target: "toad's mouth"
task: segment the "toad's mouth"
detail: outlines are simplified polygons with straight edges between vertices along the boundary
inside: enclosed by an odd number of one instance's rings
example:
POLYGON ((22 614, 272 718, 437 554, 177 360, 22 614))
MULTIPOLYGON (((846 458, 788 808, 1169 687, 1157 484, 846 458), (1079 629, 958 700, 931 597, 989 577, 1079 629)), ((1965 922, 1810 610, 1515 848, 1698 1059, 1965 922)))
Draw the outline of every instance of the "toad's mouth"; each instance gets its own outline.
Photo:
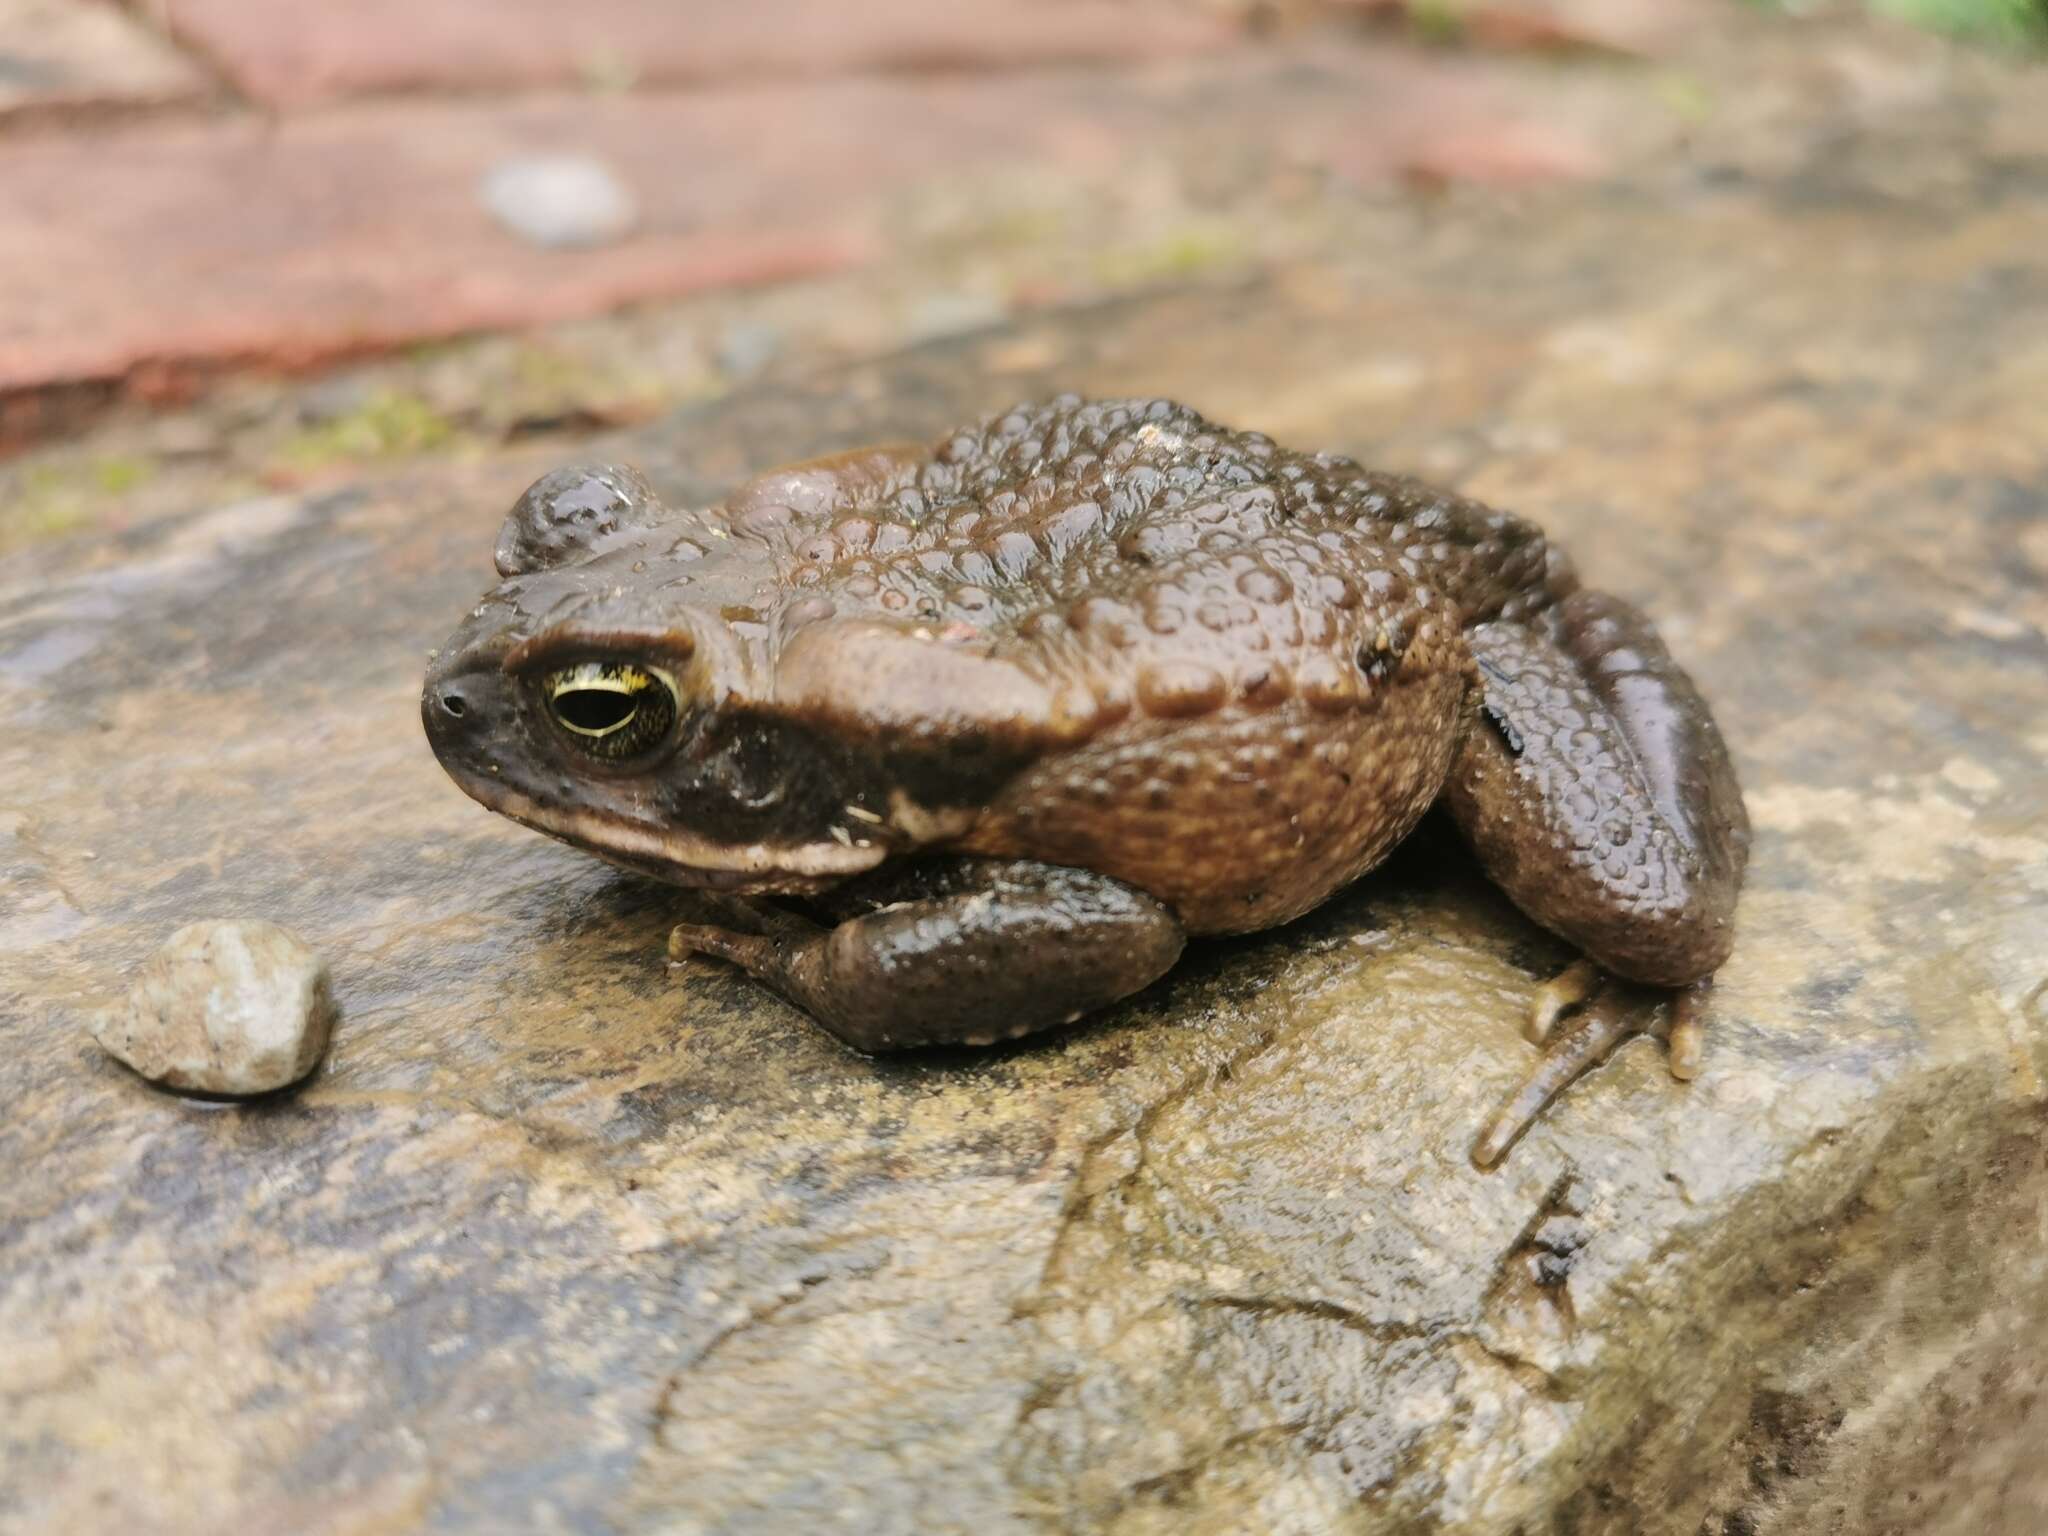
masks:
POLYGON ((568 810, 544 806, 516 791, 493 786, 475 796, 490 808, 534 830, 548 834, 626 868, 683 886, 751 894, 798 894, 819 890, 879 866, 890 852, 880 841, 723 844, 674 828, 657 828, 588 810, 568 810))

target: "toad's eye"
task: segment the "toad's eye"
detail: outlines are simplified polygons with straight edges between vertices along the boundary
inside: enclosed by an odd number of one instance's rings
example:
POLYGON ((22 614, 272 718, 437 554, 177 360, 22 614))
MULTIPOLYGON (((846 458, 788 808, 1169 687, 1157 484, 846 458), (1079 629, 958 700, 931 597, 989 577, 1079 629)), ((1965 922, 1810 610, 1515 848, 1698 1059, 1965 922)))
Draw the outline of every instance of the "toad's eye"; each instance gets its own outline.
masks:
POLYGON ((550 715, 575 750, 605 761, 619 761, 639 755, 664 740, 677 720, 678 704, 674 679, 664 671, 623 662, 599 660, 552 672, 542 678, 542 694, 550 715))

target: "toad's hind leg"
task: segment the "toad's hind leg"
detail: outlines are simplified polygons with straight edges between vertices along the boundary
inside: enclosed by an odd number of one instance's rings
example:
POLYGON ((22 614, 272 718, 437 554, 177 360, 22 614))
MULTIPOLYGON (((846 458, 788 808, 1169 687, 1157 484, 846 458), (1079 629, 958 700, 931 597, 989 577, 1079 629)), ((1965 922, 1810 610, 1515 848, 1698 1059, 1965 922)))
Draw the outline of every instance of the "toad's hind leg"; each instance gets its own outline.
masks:
POLYGON ((729 909, 728 926, 680 925, 670 934, 671 957, 705 952, 733 962, 801 1008, 846 1044, 870 1052, 944 1043, 985 1044, 1072 1021, 1146 986, 1178 960, 1185 934, 1170 912, 1143 892, 1088 871, 1019 861, 937 859, 878 874, 820 899, 837 924, 823 924, 762 902, 729 909))
MULTIPOLYGON (((1578 945, 1587 957, 1538 992, 1526 1027, 1540 1044, 1566 1010, 1598 993, 1601 971, 1656 986, 1692 988, 1725 960, 1732 938, 1731 918, 1747 854, 1748 825, 1727 753, 1701 697, 1642 615, 1606 593, 1579 592, 1527 622, 1478 625, 1468 636, 1481 676, 1480 719, 1469 729, 1446 790, 1447 806, 1494 882, 1532 918, 1578 945)), ((1645 1024, 1609 998, 1563 1029, 1473 1149, 1482 1166, 1495 1161, 1550 1100, 1645 1024)), ((1696 1074, 1701 1056, 1695 997, 1689 990, 1674 1000, 1670 1060, 1675 1077, 1696 1074)))

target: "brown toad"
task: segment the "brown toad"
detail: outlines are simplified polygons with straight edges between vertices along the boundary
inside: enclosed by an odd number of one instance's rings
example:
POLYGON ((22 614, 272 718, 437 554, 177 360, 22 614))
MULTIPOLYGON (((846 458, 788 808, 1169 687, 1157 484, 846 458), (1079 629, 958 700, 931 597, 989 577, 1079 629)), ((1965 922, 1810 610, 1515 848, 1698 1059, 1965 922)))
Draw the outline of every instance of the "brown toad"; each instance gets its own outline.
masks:
MULTIPOLYGON (((719 926, 679 926, 670 947, 733 960, 862 1051, 1009 1037, 1068 1022, 1143 987, 1175 963, 1187 936, 1259 930, 1298 917, 1373 867, 1440 798, 1494 880, 1532 918, 1588 957, 1538 993, 1530 1031, 1538 1039, 1607 972, 1668 988, 1700 982, 1728 956, 1749 828, 1727 754, 1703 700, 1642 615, 1615 597, 1581 588, 1567 559, 1524 519, 1332 456, 1295 453, 1171 403, 1062 399, 1018 408, 929 448, 893 445, 802 464, 752 480, 715 509, 671 510, 633 470, 608 466, 557 471, 526 492, 498 539, 499 583, 438 654, 421 701, 432 746, 457 783, 488 807, 633 869, 731 898, 719 926)), ((1559 1037, 1473 1149, 1489 1165, 1562 1087, 1636 1027, 1611 1009, 1594 1009, 1559 1037)), ((1700 1046, 1685 994, 1672 1007, 1671 1070, 1690 1077, 1700 1046)))

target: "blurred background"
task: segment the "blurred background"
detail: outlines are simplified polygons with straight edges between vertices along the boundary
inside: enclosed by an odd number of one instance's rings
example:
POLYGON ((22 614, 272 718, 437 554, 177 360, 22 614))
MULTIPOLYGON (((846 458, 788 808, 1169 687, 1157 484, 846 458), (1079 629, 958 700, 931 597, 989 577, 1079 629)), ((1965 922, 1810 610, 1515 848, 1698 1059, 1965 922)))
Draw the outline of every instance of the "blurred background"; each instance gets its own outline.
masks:
POLYGON ((1085 1532, 1577 1531, 1582 1536, 2040 1536, 2048 1527, 2048 1146, 2048 86, 2038 0, 1178 0, 0 0, 0 1171, 0 1532, 1085 1532), (1493 1176, 1470 1170, 1472 1132, 1526 1070, 1529 991, 1568 962, 1440 835, 1293 929, 1210 946, 1125 1016, 989 1058, 869 1068, 741 975, 663 969, 677 895, 484 813, 447 781, 418 729, 422 664, 487 581, 502 513, 537 475, 582 457, 629 459, 679 502, 798 455, 912 435, 1055 389, 1165 394, 1299 448, 1346 450, 1535 517, 1599 586, 1645 602, 1734 745, 1758 836, 1735 961, 1716 983, 1705 1076, 1681 1090, 1649 1044, 1620 1052, 1493 1176), (341 1020, 327 1063, 292 1095, 227 1112, 149 1090, 87 1034, 174 927, 223 915, 282 923, 331 959, 341 1020))
POLYGON ((1909 0, 1788 10, 1736 0, 833 0, 598 0, 570 7, 531 0, 0 0, 0 547, 142 519, 216 497, 318 485, 401 459, 486 452, 509 441, 572 440, 786 373, 1141 290, 1321 276, 1368 288, 1478 208, 1542 198, 1560 187, 1660 184, 1678 205, 1688 188, 1786 166, 1887 124, 1906 178, 1916 143, 1971 107, 1973 78, 2031 70, 2048 27, 2044 0, 1909 0))

